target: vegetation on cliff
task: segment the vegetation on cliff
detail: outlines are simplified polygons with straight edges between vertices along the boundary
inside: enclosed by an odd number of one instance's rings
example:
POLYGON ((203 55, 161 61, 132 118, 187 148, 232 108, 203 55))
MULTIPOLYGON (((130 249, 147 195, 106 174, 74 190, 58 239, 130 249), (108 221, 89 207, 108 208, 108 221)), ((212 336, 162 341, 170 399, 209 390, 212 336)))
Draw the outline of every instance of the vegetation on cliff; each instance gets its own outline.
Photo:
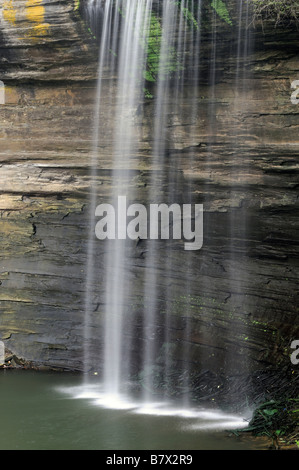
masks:
POLYGON ((298 28, 299 22, 299 4, 297 0, 250 0, 253 5, 253 24, 262 23, 262 25, 264 21, 274 21, 276 26, 291 25, 295 24, 298 28))

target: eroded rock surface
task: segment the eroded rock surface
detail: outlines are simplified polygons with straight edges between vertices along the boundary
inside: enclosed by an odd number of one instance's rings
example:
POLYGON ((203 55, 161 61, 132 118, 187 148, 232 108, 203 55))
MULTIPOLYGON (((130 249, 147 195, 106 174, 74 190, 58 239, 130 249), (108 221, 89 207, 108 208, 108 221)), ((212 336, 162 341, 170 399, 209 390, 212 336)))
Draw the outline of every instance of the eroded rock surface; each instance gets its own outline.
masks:
MULTIPOLYGON (((290 343, 299 336, 298 321, 298 106, 291 104, 291 82, 299 78, 299 66, 293 31, 271 31, 267 33, 255 32, 255 51, 247 58, 248 80, 236 96, 232 83, 236 61, 233 57, 223 65, 219 56, 219 73, 212 102, 209 85, 200 83, 200 102, 195 122, 190 120, 193 97, 191 83, 187 89, 179 114, 169 116, 168 132, 172 143, 167 152, 167 164, 164 175, 157 171, 157 178, 166 178, 175 163, 179 175, 182 200, 191 186, 197 201, 205 203, 205 246, 189 260, 180 243, 171 245, 172 261, 170 266, 164 242, 160 244, 159 291, 161 356, 167 347, 176 366, 184 369, 181 359, 186 341, 184 330, 187 322, 191 327, 189 343, 192 370, 199 374, 203 363, 209 371, 237 374, 250 365, 251 370, 289 362, 290 343), (171 309, 172 318, 169 345, 163 336, 166 307, 171 309), (172 292, 171 305, 165 305, 165 293, 172 292), (215 118, 211 129, 211 103, 215 118), (188 261, 193 268, 186 275, 188 261), (190 169, 190 151, 193 156, 193 165, 190 169)), ((97 68, 97 50, 73 2, 1 1, 2 12, 0 36, 0 78, 5 84, 6 104, 0 107, 0 201, 1 223, 0 299, 1 303, 0 334, 7 348, 17 356, 35 364, 83 370, 84 305, 87 246, 89 231, 89 195, 91 184, 90 161, 97 68)), ((155 107, 154 99, 147 101, 143 123, 136 115, 136 132, 140 132, 140 148, 128 182, 136 187, 140 203, 146 202, 151 179, 151 151, 152 119, 155 107)), ((134 291, 128 296, 127 305, 135 320, 134 339, 136 358, 144 333, 140 317, 142 284, 148 242, 142 241, 137 247, 134 243, 126 268, 134 279, 134 291)), ((104 281, 102 266, 106 245, 97 241, 95 255, 98 293, 93 300, 93 326, 90 342, 94 345, 91 369, 101 369, 102 353, 97 341, 103 335, 101 294, 104 281)), ((98 203, 106 202, 111 186, 111 123, 106 120, 103 105, 103 123, 107 138, 99 144, 98 179, 98 203)), ((165 185, 165 197, 170 189, 165 185)))

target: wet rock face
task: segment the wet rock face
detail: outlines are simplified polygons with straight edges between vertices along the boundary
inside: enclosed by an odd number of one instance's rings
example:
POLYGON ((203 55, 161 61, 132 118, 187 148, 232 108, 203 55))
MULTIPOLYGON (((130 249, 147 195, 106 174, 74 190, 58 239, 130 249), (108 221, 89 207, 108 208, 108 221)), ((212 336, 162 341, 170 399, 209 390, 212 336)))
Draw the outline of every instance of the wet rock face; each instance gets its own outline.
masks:
MULTIPOLYGON (((279 362, 289 362, 290 341, 298 337, 298 159, 298 106, 291 104, 291 82, 299 78, 299 68, 293 44, 293 32, 281 32, 264 36, 256 32, 255 49, 246 66, 250 74, 236 95, 231 85, 234 74, 235 59, 223 66, 223 56, 219 57, 219 72, 212 102, 209 86, 204 82, 200 84, 200 102, 196 122, 190 120, 193 98, 192 84, 187 85, 179 114, 169 116, 169 140, 174 143, 167 150, 165 173, 156 176, 165 179, 175 164, 179 178, 179 203, 186 199, 190 186, 196 202, 205 204, 204 248, 188 256, 179 243, 170 245, 172 264, 164 242, 159 244, 159 268, 155 274, 159 281, 159 308, 157 333, 161 346, 157 359, 157 368, 162 367, 165 353, 170 354, 175 369, 186 369, 183 359, 187 346, 191 359, 188 365, 196 374, 204 366, 211 371, 235 373, 270 366, 275 368, 279 362), (170 311, 169 337, 164 338, 165 311, 170 311), (186 343, 186 324, 191 333, 186 343), (211 101, 214 118, 211 128, 211 101), (190 152, 194 163, 190 169, 190 152)), ((87 247, 89 228, 90 157, 92 138, 97 52, 72 2, 3 1, 0 35, 0 78, 5 84, 6 104, 0 106, 1 251, 0 274, 0 337, 13 354, 35 364, 83 370, 84 307, 87 247)), ((140 137, 139 156, 127 182, 136 187, 138 202, 146 204, 152 172, 150 154, 155 99, 146 101, 144 120, 135 116, 140 137)), ((134 280, 134 290, 128 294, 127 307, 135 322, 133 357, 137 357, 146 338, 141 319, 144 266, 150 241, 132 245, 126 268, 134 280)), ((95 243, 96 287, 92 303, 91 368, 101 370, 102 310, 103 258, 108 248, 104 242, 95 243)), ((98 203, 107 202, 111 184, 112 128, 104 109, 111 102, 104 88, 103 124, 106 138, 99 146, 98 203)), ((139 372, 139 364, 136 358, 133 373, 139 372)), ((165 184, 165 198, 171 189, 165 184)))

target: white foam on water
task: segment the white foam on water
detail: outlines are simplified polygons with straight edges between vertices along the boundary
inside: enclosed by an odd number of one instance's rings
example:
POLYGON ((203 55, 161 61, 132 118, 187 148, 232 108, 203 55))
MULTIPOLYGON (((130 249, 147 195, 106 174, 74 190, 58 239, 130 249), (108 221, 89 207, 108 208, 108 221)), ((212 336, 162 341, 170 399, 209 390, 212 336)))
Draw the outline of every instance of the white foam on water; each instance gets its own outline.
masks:
POLYGON ((188 409, 175 407, 171 407, 167 404, 153 403, 149 403, 132 411, 138 414, 143 414, 155 416, 170 416, 182 418, 188 421, 188 425, 184 425, 185 429, 196 430, 238 429, 247 427, 248 423, 245 417, 230 414, 215 410, 210 410, 188 409))
POLYGON ((119 394, 109 394, 105 392, 97 385, 81 385, 83 386, 69 387, 63 387, 56 389, 61 393, 68 394, 70 398, 75 399, 88 400, 92 405, 97 406, 109 409, 122 410, 120 409, 127 410, 133 409, 138 405, 129 400, 127 396, 119 394))
POLYGON ((166 402, 151 402, 145 403, 131 400, 128 396, 119 394, 109 394, 103 391, 99 385, 84 385, 73 387, 62 387, 58 389, 59 392, 66 394, 72 399, 88 400, 90 405, 105 409, 118 410, 125 410, 133 414, 161 417, 175 417, 180 418, 186 421, 184 424, 180 421, 180 427, 182 430, 207 431, 212 430, 217 431, 233 429, 245 429, 248 425, 248 420, 244 417, 238 415, 226 413, 218 410, 201 409, 193 408, 183 408, 172 405, 166 402))
POLYGON ((186 430, 191 431, 189 430, 198 431, 223 431, 237 429, 245 429, 248 425, 248 421, 247 423, 245 419, 238 418, 238 419, 226 421, 204 422, 199 422, 195 424, 191 425, 186 425, 181 428, 182 430, 186 430))

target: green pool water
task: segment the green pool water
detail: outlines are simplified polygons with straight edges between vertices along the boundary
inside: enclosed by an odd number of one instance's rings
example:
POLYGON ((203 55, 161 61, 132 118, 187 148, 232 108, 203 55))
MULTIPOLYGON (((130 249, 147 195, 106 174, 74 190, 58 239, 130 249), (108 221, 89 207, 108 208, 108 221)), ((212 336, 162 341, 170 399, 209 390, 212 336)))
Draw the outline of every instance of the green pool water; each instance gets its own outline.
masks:
POLYGON ((141 406, 119 406, 117 410, 103 401, 95 386, 90 389, 82 386, 82 377, 72 374, 1 370, 0 376, 1 423, 0 430, 0 450, 7 450, 211 450, 240 450, 253 449, 255 444, 233 436, 226 427, 231 429, 243 419, 207 410, 194 410, 189 414, 174 408, 149 407, 145 409, 141 406))

